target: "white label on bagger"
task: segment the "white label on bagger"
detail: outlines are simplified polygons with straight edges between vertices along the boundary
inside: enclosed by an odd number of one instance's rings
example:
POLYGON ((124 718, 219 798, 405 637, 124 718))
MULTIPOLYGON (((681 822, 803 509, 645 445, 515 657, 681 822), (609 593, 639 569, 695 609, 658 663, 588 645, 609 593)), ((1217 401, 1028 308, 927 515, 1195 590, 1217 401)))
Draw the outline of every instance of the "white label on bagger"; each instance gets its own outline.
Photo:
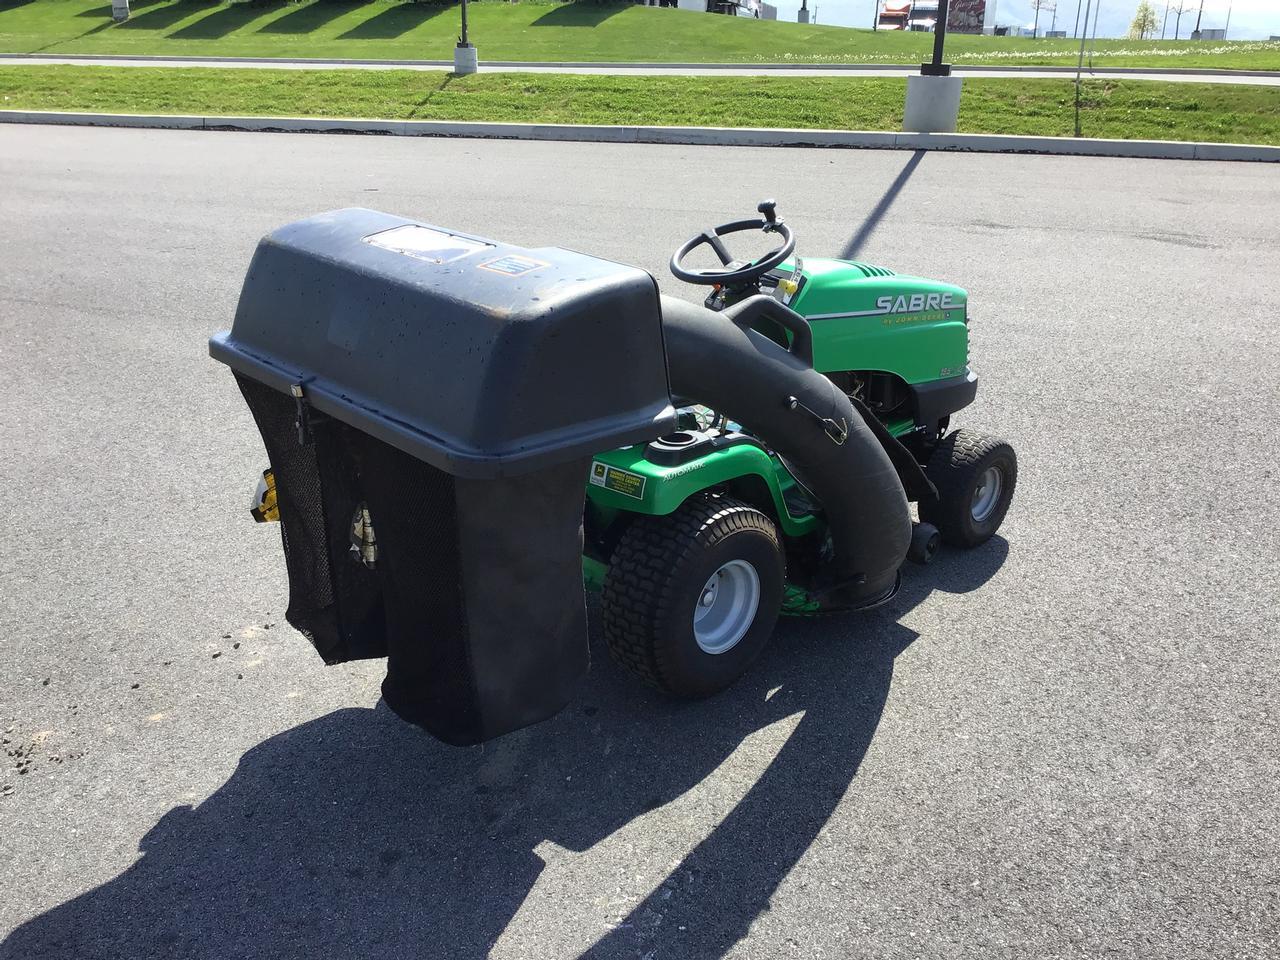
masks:
POLYGON ((407 224, 364 237, 365 242, 397 253, 438 264, 445 264, 483 250, 493 249, 494 245, 454 235, 415 224, 407 224))

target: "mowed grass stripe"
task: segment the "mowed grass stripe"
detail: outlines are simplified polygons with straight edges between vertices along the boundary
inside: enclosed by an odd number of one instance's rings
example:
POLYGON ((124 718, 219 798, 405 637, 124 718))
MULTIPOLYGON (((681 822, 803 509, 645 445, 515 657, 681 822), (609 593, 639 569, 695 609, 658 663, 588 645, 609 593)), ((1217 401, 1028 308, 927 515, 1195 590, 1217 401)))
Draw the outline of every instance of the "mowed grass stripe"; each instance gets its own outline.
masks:
MULTIPOLYGON (((871 130, 900 130, 906 80, 895 78, 661 77, 501 74, 456 77, 443 72, 395 71, 286 71, 253 69, 0 66, 0 107, 18 109, 178 114, 577 123, 816 128, 871 130)), ((1082 107, 1082 133, 1092 137, 1280 144, 1280 88, 1120 80, 1086 81, 1082 107)), ((1074 93, 1070 80, 966 79, 960 114, 960 132, 1065 136, 1073 135, 1074 93)))
MULTIPOLYGON (((0 52, 396 59, 450 59, 460 22, 456 3, 428 3, 256 0, 229 3, 204 0, 133 0, 133 17, 125 24, 113 25, 106 0, 0 0, 0 52)), ((932 35, 726 17, 621 3, 482 0, 470 5, 470 26, 482 59, 703 62, 919 63, 930 56, 932 35)), ((1280 42, 1197 42, 1100 40, 1093 47, 1098 66, 1211 67, 1221 69, 1280 69, 1280 42)), ((947 41, 947 59, 959 64, 1074 65, 1079 47, 1074 41, 951 34, 947 41)))

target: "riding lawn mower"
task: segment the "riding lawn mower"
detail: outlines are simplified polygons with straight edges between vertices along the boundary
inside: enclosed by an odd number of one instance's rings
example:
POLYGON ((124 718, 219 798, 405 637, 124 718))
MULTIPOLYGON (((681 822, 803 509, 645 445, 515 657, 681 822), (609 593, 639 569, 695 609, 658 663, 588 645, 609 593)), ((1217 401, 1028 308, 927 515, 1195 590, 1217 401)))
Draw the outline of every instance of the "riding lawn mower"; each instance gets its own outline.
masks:
POLYGON ((712 288, 701 306, 660 293, 651 274, 559 247, 528 249, 367 210, 341 210, 291 224, 262 239, 246 277, 232 330, 211 339, 211 355, 231 367, 263 437, 269 460, 252 507, 255 519, 280 521, 290 593, 287 617, 328 663, 386 656, 383 698, 401 716, 451 743, 478 743, 552 715, 568 702, 589 661, 583 584, 599 593, 604 638, 616 661, 671 695, 702 698, 728 688, 758 656, 781 615, 807 616, 873 608, 894 597, 905 558, 928 564, 941 544, 968 549, 988 541, 1004 519, 1017 479, 1016 455, 1004 441, 951 425, 952 416, 975 400, 977 381, 968 364, 967 295, 963 289, 850 260, 799 257, 793 232, 768 200, 750 217, 693 236, 671 259, 676 278, 712 288), (748 262, 734 258, 724 238, 746 231, 777 240, 773 250, 748 262), (720 262, 709 269, 687 265, 702 246, 720 262))

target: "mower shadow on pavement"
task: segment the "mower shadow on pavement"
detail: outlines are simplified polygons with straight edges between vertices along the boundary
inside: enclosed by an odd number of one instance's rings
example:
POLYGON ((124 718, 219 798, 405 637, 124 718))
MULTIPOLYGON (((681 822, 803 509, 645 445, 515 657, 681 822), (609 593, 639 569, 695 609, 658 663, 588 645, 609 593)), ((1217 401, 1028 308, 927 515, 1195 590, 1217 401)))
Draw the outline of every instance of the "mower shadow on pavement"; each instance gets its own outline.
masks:
POLYGON ((864 217, 858 229, 841 250, 838 256, 845 259, 857 259, 865 244, 885 217, 923 159, 927 151, 917 149, 910 157, 870 213, 864 217))
POLYGON ((763 659, 736 687, 710 701, 676 705, 640 687, 608 661, 598 642, 591 677, 577 702, 552 720, 477 748, 450 748, 401 723, 384 707, 342 709, 272 737, 247 752, 227 783, 197 807, 175 807, 142 839, 140 860, 117 878, 20 926, 0 947, 1 957, 151 957, 270 958, 309 956, 477 958, 499 956, 720 958, 745 936, 851 788, 887 701, 895 659, 918 636, 897 621, 936 590, 961 594, 982 586, 1002 566, 1009 547, 999 536, 974 552, 944 552, 931 568, 909 567, 898 598, 866 615, 783 622, 763 659), (698 789, 752 733, 800 714, 791 731, 765 770, 736 802, 698 789), (632 827, 650 853, 646 862, 629 863, 626 838, 604 859, 621 865, 586 879, 556 858, 549 868, 534 850, 546 842, 580 853, 648 814, 657 825, 632 827), (671 871, 653 871, 653 859, 671 857, 660 808, 679 799, 681 832, 706 834, 671 871), (638 873, 652 893, 640 901, 615 894, 638 873))

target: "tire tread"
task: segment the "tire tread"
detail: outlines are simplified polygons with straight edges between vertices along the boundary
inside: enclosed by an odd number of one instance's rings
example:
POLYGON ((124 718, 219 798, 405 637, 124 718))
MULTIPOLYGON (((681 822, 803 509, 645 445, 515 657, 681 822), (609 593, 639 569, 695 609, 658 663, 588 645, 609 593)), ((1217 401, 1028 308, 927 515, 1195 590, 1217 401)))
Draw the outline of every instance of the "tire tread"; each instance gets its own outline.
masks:
POLYGON ((768 516, 749 504, 727 497, 702 495, 689 500, 668 516, 637 518, 622 536, 614 551, 605 580, 602 599, 602 618, 605 638, 614 661, 645 681, 670 693, 674 690, 665 673, 660 650, 656 649, 655 634, 671 613, 678 581, 672 574, 693 551, 704 549, 733 533, 752 529, 767 534, 781 548, 776 527, 768 516))
MULTIPOLYGON (((937 504, 921 505, 921 518, 937 526, 945 542, 961 546, 975 546, 963 521, 970 507, 967 498, 968 486, 974 472, 982 462, 997 452, 1007 451, 1014 470, 1004 478, 1007 486, 1002 495, 1007 504, 1012 497, 1017 478, 1016 456, 1008 443, 1000 438, 965 429, 958 429, 943 437, 931 453, 926 471, 938 491, 937 504)), ((1003 510, 995 528, 1003 521, 1003 510)))

